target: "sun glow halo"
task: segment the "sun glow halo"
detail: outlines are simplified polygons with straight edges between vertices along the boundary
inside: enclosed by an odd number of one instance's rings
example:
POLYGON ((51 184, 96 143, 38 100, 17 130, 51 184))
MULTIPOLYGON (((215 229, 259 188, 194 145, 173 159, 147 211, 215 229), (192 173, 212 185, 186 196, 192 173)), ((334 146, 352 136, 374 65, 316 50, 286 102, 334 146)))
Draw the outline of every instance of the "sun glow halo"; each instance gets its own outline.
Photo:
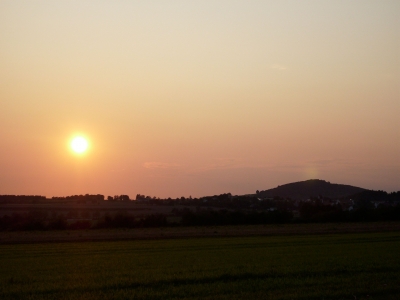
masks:
POLYGON ((70 145, 72 150, 76 153, 78 154, 82 154, 87 151, 89 145, 87 139, 81 136, 78 136, 73 138, 70 145))

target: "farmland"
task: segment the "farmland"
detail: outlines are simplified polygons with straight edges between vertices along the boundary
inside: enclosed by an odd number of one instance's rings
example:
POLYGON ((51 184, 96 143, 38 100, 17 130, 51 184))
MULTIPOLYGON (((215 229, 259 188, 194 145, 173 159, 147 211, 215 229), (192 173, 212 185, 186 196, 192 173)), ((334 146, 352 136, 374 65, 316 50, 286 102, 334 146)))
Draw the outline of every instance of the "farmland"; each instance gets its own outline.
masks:
POLYGON ((275 299, 400 299, 400 232, 388 232, 311 235, 232 237, 185 239, 142 240, 75 243, 8 244, 0 246, 0 298, 5 299, 275 299))

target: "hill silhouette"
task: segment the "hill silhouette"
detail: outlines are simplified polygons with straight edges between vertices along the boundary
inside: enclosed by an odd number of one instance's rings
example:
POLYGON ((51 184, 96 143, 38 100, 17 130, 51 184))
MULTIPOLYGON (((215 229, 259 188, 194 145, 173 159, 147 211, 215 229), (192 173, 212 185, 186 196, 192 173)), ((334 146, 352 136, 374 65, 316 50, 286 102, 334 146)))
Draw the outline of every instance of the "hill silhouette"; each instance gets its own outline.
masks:
POLYGON ((261 198, 266 198, 279 197, 303 200, 308 199, 311 197, 319 197, 317 196, 327 197, 332 199, 337 198, 341 198, 349 196, 369 190, 363 188, 340 184, 333 184, 329 182, 323 180, 315 179, 305 181, 297 182, 282 185, 272 189, 261 191, 256 195, 261 198))

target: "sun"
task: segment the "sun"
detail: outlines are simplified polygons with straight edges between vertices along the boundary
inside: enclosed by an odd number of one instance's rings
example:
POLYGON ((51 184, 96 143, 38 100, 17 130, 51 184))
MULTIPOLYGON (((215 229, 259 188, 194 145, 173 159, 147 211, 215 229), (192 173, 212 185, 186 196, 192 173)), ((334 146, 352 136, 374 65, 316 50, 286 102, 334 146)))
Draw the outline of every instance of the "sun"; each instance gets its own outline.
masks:
POLYGON ((86 138, 85 138, 81 136, 77 136, 73 138, 70 144, 72 151, 78 154, 82 154, 86 152, 88 148, 89 144, 86 138))

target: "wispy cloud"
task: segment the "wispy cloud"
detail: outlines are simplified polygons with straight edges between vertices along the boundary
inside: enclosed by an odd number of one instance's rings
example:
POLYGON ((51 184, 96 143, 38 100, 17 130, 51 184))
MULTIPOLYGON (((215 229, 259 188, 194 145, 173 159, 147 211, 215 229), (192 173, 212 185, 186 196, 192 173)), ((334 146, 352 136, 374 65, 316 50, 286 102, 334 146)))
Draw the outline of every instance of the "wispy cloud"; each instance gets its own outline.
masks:
POLYGON ((219 159, 215 159, 215 162, 211 164, 210 164, 198 169, 204 171, 218 169, 223 169, 235 167, 234 166, 238 163, 234 160, 236 159, 228 158, 217 158, 219 159))
POLYGON ((286 70, 287 68, 288 67, 278 64, 274 64, 270 67, 273 69, 282 70, 286 70))
POLYGON ((149 169, 176 169, 180 167, 182 167, 178 164, 173 163, 157 162, 145 162, 143 165, 144 168, 149 169))
POLYGON ((232 169, 243 167, 244 165, 242 161, 232 158, 215 158, 212 163, 199 167, 195 168, 190 171, 190 173, 198 173, 211 171, 215 170, 219 170, 232 169))

